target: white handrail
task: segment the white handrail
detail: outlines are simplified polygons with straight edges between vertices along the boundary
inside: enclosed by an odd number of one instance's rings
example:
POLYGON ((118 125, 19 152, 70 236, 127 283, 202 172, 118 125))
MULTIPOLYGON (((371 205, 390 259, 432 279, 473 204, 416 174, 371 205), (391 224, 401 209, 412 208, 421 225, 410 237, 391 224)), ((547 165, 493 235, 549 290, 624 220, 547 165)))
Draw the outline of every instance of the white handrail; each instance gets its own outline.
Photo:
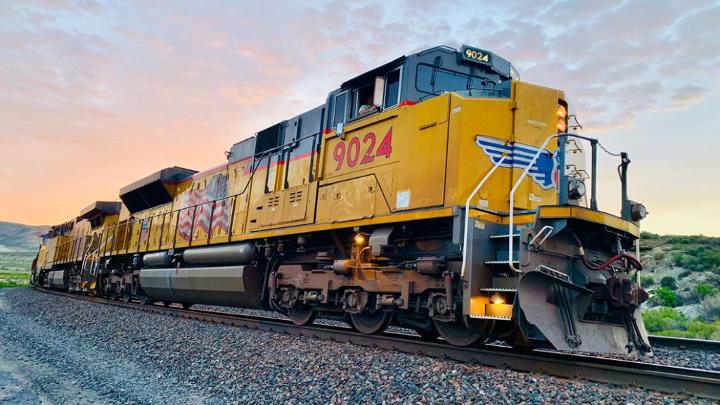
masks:
MULTIPOLYGON (((509 198, 509 233, 510 235, 508 245, 508 264, 511 270, 520 273, 520 270, 516 268, 513 263, 513 238, 512 236, 513 232, 514 210, 514 196, 515 192, 521 183, 535 163, 537 159, 545 150, 545 148, 550 140, 559 136, 567 136, 568 134, 561 133, 563 134, 555 134, 551 135, 545 140, 536 153, 511 190, 509 198)), ((564 170, 564 168, 559 168, 559 170, 564 170)))
POLYGON ((463 251, 463 256, 461 270, 461 277, 464 277, 465 270, 467 263, 467 249, 469 229, 468 223, 470 210, 470 205, 471 201, 479 191, 482 186, 509 155, 509 153, 504 153, 500 160, 496 163, 477 185, 466 201, 465 208, 465 214, 464 231, 462 251, 463 251))

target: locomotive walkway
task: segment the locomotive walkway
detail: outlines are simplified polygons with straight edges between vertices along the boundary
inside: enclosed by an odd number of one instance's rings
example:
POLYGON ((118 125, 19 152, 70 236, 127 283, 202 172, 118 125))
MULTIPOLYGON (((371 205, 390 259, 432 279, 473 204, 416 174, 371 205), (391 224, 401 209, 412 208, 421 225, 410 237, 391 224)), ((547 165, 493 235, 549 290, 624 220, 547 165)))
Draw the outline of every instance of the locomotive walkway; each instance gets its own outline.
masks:
MULTIPOLYGON (((316 325, 298 327, 286 320, 267 317, 170 307, 111 301, 104 299, 37 288, 43 292, 136 310, 169 315, 209 322, 309 337, 422 355, 527 372, 540 372, 559 377, 585 379, 590 381, 633 386, 664 392, 683 393, 707 398, 720 399, 720 372, 708 370, 653 364, 644 362, 614 359, 542 350, 524 351, 500 345, 485 345, 480 347, 462 348, 451 346, 440 341, 426 341, 416 336, 400 333, 386 333, 379 335, 365 335, 354 331, 348 327, 316 325)), ((670 338, 653 336, 650 343, 658 347, 685 348, 720 353, 720 343, 691 339, 670 338)))

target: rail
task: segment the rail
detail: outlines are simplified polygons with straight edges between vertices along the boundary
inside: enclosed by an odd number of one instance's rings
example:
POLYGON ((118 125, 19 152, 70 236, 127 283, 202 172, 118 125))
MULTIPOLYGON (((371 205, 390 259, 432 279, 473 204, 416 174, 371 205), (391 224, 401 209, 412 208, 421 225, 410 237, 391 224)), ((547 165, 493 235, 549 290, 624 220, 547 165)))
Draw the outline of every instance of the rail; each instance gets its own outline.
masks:
POLYGON ((509 155, 508 153, 504 153, 500 159, 488 172, 480 181, 471 193, 465 203, 465 213, 464 230, 462 252, 463 253, 461 269, 461 277, 464 277, 467 264, 468 254, 468 247, 471 241, 468 242, 469 232, 470 205, 472 200, 484 184, 504 161, 509 155))
POLYGON ((653 364, 637 361, 612 359, 544 350, 523 351, 506 346, 492 344, 467 348, 452 346, 441 340, 429 341, 407 333, 384 333, 380 335, 365 335, 346 327, 322 325, 296 326, 287 320, 260 316, 177 308, 158 305, 142 305, 134 302, 126 303, 34 287, 40 291, 62 296, 143 311, 229 325, 348 343, 387 350, 421 355, 514 370, 524 372, 539 372, 563 378, 580 378, 596 382, 635 386, 665 392, 683 393, 720 400, 720 372, 716 371, 653 364))
POLYGON ((720 341, 716 340, 708 340, 698 339, 682 338, 665 336, 649 335, 649 341, 652 347, 657 347, 687 350, 696 350, 715 353, 720 353, 720 341))

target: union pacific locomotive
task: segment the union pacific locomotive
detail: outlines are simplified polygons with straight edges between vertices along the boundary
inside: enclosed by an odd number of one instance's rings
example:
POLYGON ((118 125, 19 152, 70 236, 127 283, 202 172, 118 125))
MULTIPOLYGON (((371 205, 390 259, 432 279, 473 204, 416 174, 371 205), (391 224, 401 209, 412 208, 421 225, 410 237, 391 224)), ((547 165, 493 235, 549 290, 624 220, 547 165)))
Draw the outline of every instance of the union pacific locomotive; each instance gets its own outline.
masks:
POLYGON ((119 201, 95 201, 69 221, 53 227, 43 238, 33 270, 34 285, 150 304, 203 304, 270 309, 286 315, 297 325, 311 324, 316 316, 343 317, 359 332, 375 335, 391 323, 411 328, 427 339, 441 338, 453 345, 466 346, 499 339, 516 346, 604 352, 650 349, 638 306, 648 297, 637 281, 641 265, 633 253, 646 209, 627 197, 628 154, 618 155, 623 210, 618 217, 598 210, 596 175, 599 141, 574 133, 579 126, 562 91, 521 82, 511 63, 492 52, 468 46, 458 49, 440 46, 394 60, 351 79, 329 94, 324 104, 265 129, 231 147, 222 165, 200 172, 179 167, 165 168, 120 189, 119 201))

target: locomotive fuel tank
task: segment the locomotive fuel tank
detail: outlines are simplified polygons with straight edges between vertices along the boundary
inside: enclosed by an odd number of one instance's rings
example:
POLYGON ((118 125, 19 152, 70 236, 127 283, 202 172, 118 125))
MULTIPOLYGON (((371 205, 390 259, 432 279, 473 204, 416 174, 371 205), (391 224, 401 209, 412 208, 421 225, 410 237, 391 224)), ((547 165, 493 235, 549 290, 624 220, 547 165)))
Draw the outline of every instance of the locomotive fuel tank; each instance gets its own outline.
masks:
POLYGON ((65 281, 65 271, 52 271, 48 273, 48 282, 50 287, 54 289, 68 289, 65 281))
POLYGON ((199 304, 260 308, 263 288, 263 272, 255 266, 249 265, 238 265, 236 266, 180 268, 154 268, 142 269, 140 273, 140 284, 144 292, 154 300, 174 303, 199 304))

